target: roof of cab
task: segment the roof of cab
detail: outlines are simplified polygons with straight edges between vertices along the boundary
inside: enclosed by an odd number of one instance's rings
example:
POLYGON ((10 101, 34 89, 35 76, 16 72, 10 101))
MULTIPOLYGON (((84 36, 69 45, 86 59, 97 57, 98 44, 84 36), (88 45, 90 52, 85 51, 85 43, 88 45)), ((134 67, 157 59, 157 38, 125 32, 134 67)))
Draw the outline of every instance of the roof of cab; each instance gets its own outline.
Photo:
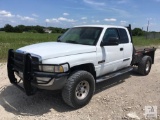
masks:
POLYGON ((99 27, 106 28, 110 27, 117 28, 127 28, 123 26, 108 25, 80 25, 78 26, 73 26, 76 27, 99 27))

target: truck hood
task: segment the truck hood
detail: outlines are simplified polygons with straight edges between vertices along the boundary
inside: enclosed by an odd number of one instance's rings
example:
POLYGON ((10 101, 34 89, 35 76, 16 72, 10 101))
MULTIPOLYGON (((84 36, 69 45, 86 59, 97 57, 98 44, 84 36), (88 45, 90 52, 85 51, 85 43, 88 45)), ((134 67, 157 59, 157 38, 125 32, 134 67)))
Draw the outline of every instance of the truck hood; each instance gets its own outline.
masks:
POLYGON ((23 47, 17 50, 32 54, 36 55, 41 56, 42 60, 47 59, 55 58, 60 57, 66 56, 79 54, 91 52, 95 52, 96 51, 96 47, 94 46, 85 45, 73 44, 68 43, 54 42, 47 42, 43 43, 40 43, 27 46, 23 47))

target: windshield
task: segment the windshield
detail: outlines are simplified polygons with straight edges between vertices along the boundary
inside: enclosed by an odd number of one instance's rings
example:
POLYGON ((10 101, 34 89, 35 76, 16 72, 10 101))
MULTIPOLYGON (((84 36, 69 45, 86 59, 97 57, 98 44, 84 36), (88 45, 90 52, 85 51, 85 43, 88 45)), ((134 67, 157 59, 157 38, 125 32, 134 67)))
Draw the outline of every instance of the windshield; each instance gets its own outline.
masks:
POLYGON ((96 45, 97 42, 101 33, 103 28, 97 27, 74 27, 76 28, 72 28, 70 29, 61 36, 58 41, 61 42, 63 42, 75 44, 90 45, 96 45))

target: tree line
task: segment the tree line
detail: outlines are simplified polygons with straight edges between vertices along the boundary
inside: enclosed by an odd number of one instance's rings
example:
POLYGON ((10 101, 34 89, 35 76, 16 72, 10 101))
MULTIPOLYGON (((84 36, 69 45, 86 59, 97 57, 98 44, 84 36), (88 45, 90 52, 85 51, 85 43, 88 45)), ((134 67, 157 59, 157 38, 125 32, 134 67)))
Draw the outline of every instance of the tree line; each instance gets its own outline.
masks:
MULTIPOLYGON (((63 33, 67 30, 68 30, 68 28, 66 29, 53 27, 45 27, 37 25, 38 26, 30 26, 20 25, 13 27, 12 25, 8 24, 7 24, 2 28, 0 28, 0 31, 11 32, 20 33, 25 32, 40 33, 45 33, 46 31, 47 30, 48 30, 52 33, 63 33)), ((132 31, 132 35, 135 36, 142 36, 146 34, 146 31, 141 30, 143 29, 138 28, 134 28, 132 31)), ((151 33, 153 33, 152 31, 151 33)))
POLYGON ((148 31, 144 31, 140 28, 134 28, 132 31, 132 35, 135 36, 143 36, 149 34, 160 34, 160 32, 152 31, 146 32, 148 31))
POLYGON ((143 29, 138 28, 134 28, 132 31, 132 35, 135 36, 141 36, 145 34, 145 31, 141 30, 143 29))
POLYGON ((10 32, 21 33, 25 32, 40 33, 45 33, 46 31, 45 32, 46 29, 51 31, 53 33, 64 33, 67 29, 52 27, 47 27, 47 28, 42 26, 36 25, 38 26, 29 26, 21 25, 15 26, 15 27, 9 24, 7 24, 2 28, 0 28, 0 31, 10 32))

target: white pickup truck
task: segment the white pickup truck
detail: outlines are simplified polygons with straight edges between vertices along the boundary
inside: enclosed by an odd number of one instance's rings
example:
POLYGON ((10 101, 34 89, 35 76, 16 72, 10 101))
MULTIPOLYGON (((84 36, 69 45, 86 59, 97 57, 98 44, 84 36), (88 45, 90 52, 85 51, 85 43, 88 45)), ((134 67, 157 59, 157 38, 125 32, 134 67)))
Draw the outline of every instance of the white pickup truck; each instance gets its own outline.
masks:
POLYGON ((102 25, 87 25, 83 26, 77 26, 70 29, 58 38, 57 42, 48 42, 35 44, 23 47, 16 50, 10 49, 8 55, 8 75, 10 82, 19 88, 23 91, 28 95, 32 95, 36 93, 36 91, 40 89, 51 90, 61 90, 64 101, 69 105, 75 108, 79 108, 85 106, 89 102, 93 95, 95 90, 96 84, 97 83, 127 72, 132 70, 134 65, 138 67, 138 72, 143 75, 146 75, 150 72, 151 66, 154 62, 154 55, 156 48, 151 48, 140 50, 135 50, 132 41, 131 28, 131 24, 129 27, 102 25), (18 84, 22 80, 23 85, 18 84), (16 76, 17 76, 21 79, 18 81, 16 76))

